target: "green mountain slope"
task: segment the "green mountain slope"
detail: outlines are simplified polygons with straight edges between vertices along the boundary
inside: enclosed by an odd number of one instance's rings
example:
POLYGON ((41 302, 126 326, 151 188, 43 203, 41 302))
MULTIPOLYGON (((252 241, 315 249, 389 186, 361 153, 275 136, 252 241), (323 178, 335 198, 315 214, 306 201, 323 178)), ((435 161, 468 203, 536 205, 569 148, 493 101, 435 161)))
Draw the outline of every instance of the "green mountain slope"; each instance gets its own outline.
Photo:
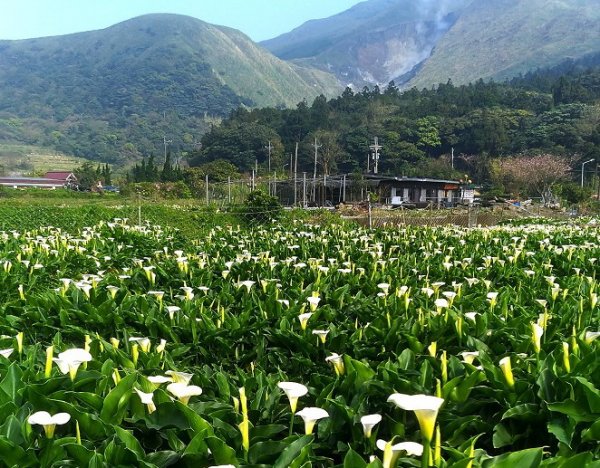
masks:
POLYGON ((56 147, 66 153, 115 161, 129 153, 160 151, 164 134, 173 141, 172 146, 181 148, 185 139, 193 141, 211 121, 209 117, 222 117, 239 106, 293 106, 303 99, 311 99, 320 94, 333 95, 338 89, 338 83, 332 75, 283 62, 252 42, 248 37, 233 29, 208 24, 193 18, 176 15, 148 15, 124 22, 103 30, 63 36, 17 41, 0 41, 0 139, 56 147))
POLYGON ((320 68, 332 72, 344 83, 359 87, 376 83, 385 84, 394 79, 400 79, 418 64, 428 57, 439 38, 451 27, 461 10, 470 0, 371 0, 359 4, 337 15, 323 19, 310 21, 288 33, 261 43, 265 47, 282 59, 292 60, 296 63, 320 68))
POLYGON ((456 84, 468 83, 480 78, 502 80, 537 68, 554 66, 568 58, 575 59, 600 50, 600 0, 475 0, 463 12, 451 29, 439 40, 431 56, 424 64, 410 85, 420 87, 430 86, 450 79, 456 84))

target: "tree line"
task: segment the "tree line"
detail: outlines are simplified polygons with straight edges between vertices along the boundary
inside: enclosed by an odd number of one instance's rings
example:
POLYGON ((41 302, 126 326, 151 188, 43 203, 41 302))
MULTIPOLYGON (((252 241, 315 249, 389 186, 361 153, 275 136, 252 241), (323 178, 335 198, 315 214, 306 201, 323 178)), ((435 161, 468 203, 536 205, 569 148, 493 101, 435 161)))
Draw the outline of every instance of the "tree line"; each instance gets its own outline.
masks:
POLYGON ((257 166, 264 174, 269 166, 280 173, 288 173, 296 167, 296 151, 298 155, 298 172, 312 173, 314 169, 314 145, 318 146, 317 171, 321 174, 366 172, 373 138, 377 136, 381 145, 379 172, 399 176, 458 177, 466 172, 479 183, 491 183, 493 178, 493 161, 520 154, 552 154, 574 162, 600 158, 600 67, 583 69, 574 66, 570 69, 537 71, 504 83, 478 81, 469 85, 455 86, 450 81, 431 89, 401 91, 392 81, 384 90, 376 86, 357 92, 348 88, 338 98, 328 99, 320 95, 312 103, 300 102, 295 109, 237 109, 218 126, 214 126, 202 137, 202 148, 191 153, 191 166, 226 160, 242 172, 248 172, 257 166))

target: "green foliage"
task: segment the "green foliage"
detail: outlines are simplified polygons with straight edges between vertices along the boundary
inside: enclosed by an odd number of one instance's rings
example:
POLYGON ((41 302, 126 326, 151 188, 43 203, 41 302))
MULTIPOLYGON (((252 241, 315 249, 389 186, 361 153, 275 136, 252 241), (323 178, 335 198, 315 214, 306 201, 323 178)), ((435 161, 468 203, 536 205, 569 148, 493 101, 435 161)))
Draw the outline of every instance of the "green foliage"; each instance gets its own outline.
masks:
POLYGON ((101 161, 122 163, 152 153, 162 152, 164 135, 171 141, 171 148, 178 153, 193 148, 186 134, 199 135, 239 106, 292 106, 305 97, 311 98, 321 93, 333 96, 338 86, 332 75, 314 70, 308 70, 276 60, 238 31, 211 25, 190 17, 174 15, 145 15, 103 30, 68 36, 4 42, 0 51, 0 61, 12 65, 0 67, 0 109, 0 141, 20 142, 53 148, 65 153, 101 161))
POLYGON ((208 176, 210 181, 215 182, 226 182, 229 177, 232 181, 241 177, 236 166, 229 161, 222 159, 217 159, 212 161, 187 169, 184 174, 185 181, 189 181, 193 179, 200 179, 204 182, 205 176, 208 176))
POLYGON ((579 80, 588 91, 585 103, 576 94, 558 106, 554 106, 550 88, 561 79, 552 71, 541 71, 510 83, 477 82, 466 86, 455 86, 450 82, 430 90, 396 92, 381 92, 365 89, 361 94, 348 90, 339 97, 328 101, 318 97, 311 105, 300 103, 296 109, 237 110, 219 128, 214 128, 202 138, 203 148, 193 159, 195 165, 218 157, 233 162, 240 170, 249 171, 257 160, 263 172, 265 165, 265 147, 268 141, 275 142, 277 157, 294 154, 298 143, 298 171, 312 174, 314 161, 314 137, 319 143, 318 173, 339 171, 348 173, 366 170, 366 156, 375 135, 382 146, 379 173, 428 177, 446 172, 433 161, 446 161, 454 149, 456 170, 462 174, 467 173, 477 183, 482 184, 491 181, 490 159, 521 153, 533 154, 544 152, 556 154, 568 162, 569 154, 578 153, 590 158, 600 155, 600 131, 598 127, 598 108, 591 103, 600 100, 600 70, 573 71, 567 80, 579 80))
MULTIPOLYGON (((384 454, 374 443, 379 439, 395 443, 423 440, 417 417, 388 401, 391 393, 441 395, 444 400, 436 419, 442 438, 438 466, 539 467, 594 467, 600 460, 600 349, 597 286, 597 226, 553 224, 470 229, 409 227, 401 230, 371 230, 332 222, 313 225, 305 218, 289 223, 247 228, 224 222, 209 226, 208 221, 219 213, 167 210, 153 212, 168 223, 197 224, 189 240, 153 219, 138 225, 122 218, 129 214, 121 208, 119 219, 107 221, 114 212, 104 205, 83 205, 75 211, 57 206, 52 214, 29 205, 21 212, 24 229, 4 236, 0 249, 3 261, 0 267, 0 414, 0 457, 10 466, 213 466, 218 464, 288 467, 316 466, 381 467, 384 454), (278 385, 285 380, 305 384, 308 391, 298 399, 298 410, 316 406, 327 412, 311 435, 304 435, 304 424, 278 385), (46 369, 48 345, 54 346, 53 356, 75 347, 88 349, 92 360, 79 366, 72 380, 51 359, 46 369), (148 377, 174 375, 171 371, 188 372, 188 385, 202 388, 186 402, 177 400, 169 383, 154 385, 148 377), (43 427, 26 421, 36 411, 66 412, 71 420, 56 426, 53 439, 45 438, 43 427), (383 416, 368 439, 364 434, 360 418, 370 413, 383 416), (71 228, 28 227, 52 218, 71 228), (326 358, 339 353, 343 371, 336 372, 326 358), (249 426, 248 449, 244 448, 240 425, 245 420, 249 426), (511 380, 499 366, 501 358, 511 359, 511 380), (144 404, 136 390, 152 394, 154 408, 144 404), (534 324, 543 330, 537 348, 532 333, 534 324), (323 342, 312 332, 329 331, 323 342), (89 223, 93 216, 107 219, 96 225, 89 223), (15 338, 23 331, 22 350, 15 338), (304 329, 300 318, 310 310, 304 329), (243 386, 248 404, 240 396, 243 386)), ((419 466, 419 458, 399 452, 396 466, 419 466)), ((0 220, 6 222, 15 204, 6 204, 0 220)))
POLYGON ((192 197, 192 193, 189 187, 182 181, 175 182, 143 182, 126 184, 121 190, 122 196, 133 197, 139 194, 141 197, 153 199, 184 199, 192 197))
POLYGON ((584 202, 590 199, 591 195, 591 190, 587 187, 582 187, 576 183, 572 182, 570 183, 563 183, 558 186, 556 191, 558 196, 559 196, 571 204, 576 204, 584 202))
MULTIPOLYGON (((240 170, 248 172, 258 163, 264 171, 268 165, 268 151, 267 147, 269 140, 272 146, 271 155, 271 169, 281 167, 282 163, 283 146, 277 133, 267 125, 249 121, 238 122, 234 121, 214 128, 202 138, 202 151, 192 154, 191 165, 196 166, 220 160, 227 160, 240 170)), ((240 119, 245 119, 245 113, 238 114, 240 119)))
POLYGON ((76 168, 73 172, 77 179, 78 187, 79 190, 86 191, 94 190, 96 187, 99 180, 98 174, 92 163, 87 162, 76 168))
POLYGON ((283 209, 277 198, 269 195, 260 190, 253 190, 248 196, 240 211, 242 218, 247 222, 251 224, 259 224, 269 222, 277 219, 281 216, 283 209))

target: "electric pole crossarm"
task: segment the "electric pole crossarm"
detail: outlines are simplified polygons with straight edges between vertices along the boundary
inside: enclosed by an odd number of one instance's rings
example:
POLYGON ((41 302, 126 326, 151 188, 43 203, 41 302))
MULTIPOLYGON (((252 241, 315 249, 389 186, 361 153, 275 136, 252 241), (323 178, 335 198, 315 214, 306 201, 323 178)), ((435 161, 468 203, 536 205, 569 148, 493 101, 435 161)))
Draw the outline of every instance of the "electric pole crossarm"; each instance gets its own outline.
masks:
POLYGON ((172 143, 172 140, 167 140, 165 135, 164 137, 163 135, 164 153, 164 162, 166 162, 167 158, 167 145, 170 143, 172 143))
POLYGON ((374 166, 374 174, 377 174, 378 172, 379 150, 383 148, 382 147, 378 142, 378 137, 374 137, 374 144, 369 146, 370 150, 373 152, 374 166))

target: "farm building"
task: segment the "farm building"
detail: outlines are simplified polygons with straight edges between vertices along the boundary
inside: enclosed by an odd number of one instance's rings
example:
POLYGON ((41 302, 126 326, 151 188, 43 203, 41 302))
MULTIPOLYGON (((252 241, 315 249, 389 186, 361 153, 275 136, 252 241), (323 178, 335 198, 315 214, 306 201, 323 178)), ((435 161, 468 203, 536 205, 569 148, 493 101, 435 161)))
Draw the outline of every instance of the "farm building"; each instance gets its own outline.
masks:
POLYGON ((16 188, 41 188, 46 189, 69 188, 77 188, 77 180, 75 176, 72 172, 64 172, 52 171, 46 173, 44 177, 39 178, 33 177, 0 177, 0 186, 16 188))
POLYGON ((63 171, 49 171, 45 173, 45 178, 57 180, 64 182, 65 186, 70 187, 77 186, 77 178, 73 172, 63 171))
POLYGON ((428 178, 383 176, 375 175, 351 175, 322 176, 315 181, 311 179, 297 179, 295 184, 296 188, 296 194, 294 199, 294 182, 278 183, 277 190, 279 197, 284 204, 292 204, 291 200, 295 199, 297 204, 311 206, 332 206, 341 203, 361 202, 367 199, 367 193, 375 194, 378 201, 383 204, 394 206, 410 205, 416 207, 436 206, 440 207, 453 206, 458 203, 472 203, 474 192, 460 181, 428 178))

